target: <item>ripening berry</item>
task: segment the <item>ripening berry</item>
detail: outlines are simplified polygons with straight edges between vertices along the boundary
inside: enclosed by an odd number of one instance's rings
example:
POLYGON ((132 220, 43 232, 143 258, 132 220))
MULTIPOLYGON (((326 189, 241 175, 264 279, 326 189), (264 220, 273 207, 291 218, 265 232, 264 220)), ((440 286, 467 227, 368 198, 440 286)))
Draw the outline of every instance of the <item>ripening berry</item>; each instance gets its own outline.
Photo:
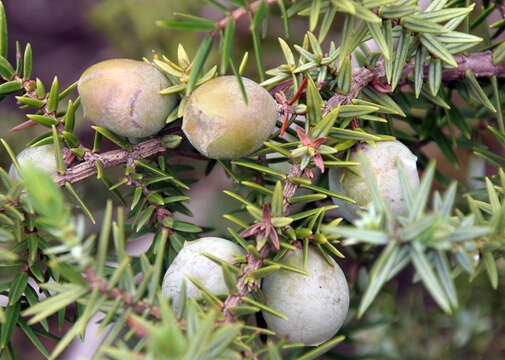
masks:
MULTIPOLYGON (((309 247, 306 271, 311 275, 309 276, 285 270, 281 270, 263 280, 262 289, 265 296, 266 305, 278 311, 287 316, 288 320, 284 320, 263 310, 263 315, 269 329, 275 331, 278 336, 289 336, 289 343, 301 342, 306 345, 313 346, 321 344, 333 337, 345 321, 349 306, 349 294, 348 285, 344 273, 332 258, 332 267, 316 249, 309 247)), ((289 251, 282 260, 283 263, 303 269, 303 250, 289 251)))
POLYGON ((78 88, 84 110, 85 116, 99 126, 106 128, 120 135, 132 138, 141 138, 156 134, 164 127, 166 119, 178 100, 175 95, 161 95, 160 90, 168 87, 169 83, 166 77, 153 66, 145 62, 126 59, 111 59, 93 65, 84 72, 78 82, 78 88))
POLYGON ((276 102, 268 92, 252 80, 246 78, 242 78, 243 83, 247 94, 248 104, 244 101, 236 76, 222 76, 207 82, 195 90, 191 95, 185 110, 182 129, 191 143, 199 152, 208 157, 216 159, 235 159, 245 156, 258 149, 268 138, 274 129, 278 116, 276 102))
MULTIPOLYGON (((414 191, 419 187, 419 178, 416 164, 417 158, 405 145, 398 141, 385 141, 383 142, 377 142, 375 147, 367 144, 359 144, 356 151, 352 153, 349 160, 359 162, 358 151, 361 151, 369 161, 371 168, 376 178, 378 186, 386 202, 391 209, 394 215, 402 215, 406 213, 407 209, 401 188, 398 168, 396 158, 400 159, 410 184, 414 191)), ((331 168, 329 174, 329 184, 331 190, 349 197, 357 201, 357 206, 344 200, 333 198, 334 203, 338 205, 341 213, 347 220, 352 221, 358 217, 356 211, 359 210, 358 206, 362 208, 367 208, 372 201, 370 193, 363 177, 354 174, 348 171, 331 168), (344 177, 341 182, 341 179, 344 173, 344 177)), ((359 166, 353 167, 361 175, 361 170, 359 166)))
POLYGON ((173 298, 173 308, 176 313, 181 309, 181 293, 184 280, 186 284, 186 292, 187 298, 200 298, 202 295, 201 291, 186 277, 188 275, 195 279, 213 294, 226 294, 228 289, 223 278, 222 270, 221 266, 215 263, 200 253, 208 253, 232 264, 235 258, 244 254, 244 250, 238 245, 228 240, 215 237, 205 237, 198 240, 187 242, 178 254, 166 272, 163 280, 162 289, 163 295, 167 298, 173 298))
MULTIPOLYGON (((55 152, 54 147, 52 144, 35 147, 30 147, 25 149, 18 154, 16 158, 21 168, 28 163, 30 163, 36 167, 50 174, 57 172, 57 166, 55 152)), ((19 181, 20 177, 14 165, 10 165, 9 174, 14 180, 19 181)))

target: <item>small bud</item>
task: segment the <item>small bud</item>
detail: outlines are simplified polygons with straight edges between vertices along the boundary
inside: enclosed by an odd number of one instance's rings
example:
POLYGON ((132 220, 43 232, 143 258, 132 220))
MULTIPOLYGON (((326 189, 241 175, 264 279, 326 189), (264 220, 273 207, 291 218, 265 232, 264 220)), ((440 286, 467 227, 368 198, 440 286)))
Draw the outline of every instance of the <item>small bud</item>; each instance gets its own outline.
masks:
POLYGON ((182 141, 182 137, 178 135, 166 135, 162 137, 161 141, 161 145, 166 148, 169 149, 173 149, 179 146, 182 141))

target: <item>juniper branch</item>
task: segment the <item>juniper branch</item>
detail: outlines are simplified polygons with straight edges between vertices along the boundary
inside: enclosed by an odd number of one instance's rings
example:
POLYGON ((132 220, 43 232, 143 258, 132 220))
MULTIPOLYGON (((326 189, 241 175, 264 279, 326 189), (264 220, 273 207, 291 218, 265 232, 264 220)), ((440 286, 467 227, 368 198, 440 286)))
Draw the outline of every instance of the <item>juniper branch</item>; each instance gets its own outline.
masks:
MULTIPOLYGON (((74 183, 81 181, 97 173, 95 162, 99 160, 104 168, 111 168, 126 163, 129 159, 138 160, 147 158, 157 154, 164 153, 167 149, 162 146, 160 137, 155 137, 133 146, 132 152, 120 149, 99 154, 86 151, 84 161, 68 168, 64 175, 55 175, 55 179, 61 187, 67 182, 74 183)), ((505 61, 495 66, 492 60, 493 55, 491 51, 466 55, 457 55, 455 58, 459 66, 453 69, 443 69, 442 80, 448 82, 464 80, 466 70, 471 70, 477 78, 488 78, 494 76, 505 77, 505 61)), ((324 112, 327 113, 330 109, 343 104, 349 104, 357 97, 363 88, 372 82, 375 77, 385 81, 385 73, 383 63, 379 62, 374 69, 365 68, 355 69, 353 73, 353 81, 348 95, 337 94, 330 98, 325 105, 324 112)), ((399 84, 406 84, 408 77, 414 70, 414 64, 408 63, 405 67, 399 84)), ((197 157, 201 159, 197 154, 191 154, 180 150, 183 156, 197 157)), ((287 188, 296 191, 296 187, 288 182, 287 188)), ((425 67, 424 76, 427 77, 427 67, 425 67)), ((171 150, 177 153, 179 150, 171 150)))
POLYGON ((99 161, 104 169, 114 167, 126 163, 147 158, 151 156, 165 152, 167 149, 161 145, 161 137, 155 137, 133 146, 133 152, 122 149, 113 150, 103 153, 94 153, 88 149, 85 149, 84 161, 67 169, 64 175, 56 174, 54 177, 58 185, 62 186, 66 183, 75 183, 97 174, 96 161, 99 161))
MULTIPOLYGON (((271 249, 270 244, 266 244, 260 251, 260 258, 255 257, 251 254, 246 254, 246 265, 237 283, 238 294, 230 294, 225 301, 222 311, 227 322, 232 322, 234 319, 232 312, 232 308, 241 304, 242 298, 248 294, 253 289, 257 286, 257 281, 253 282, 252 284, 247 282, 250 273, 259 269, 263 266, 265 260, 270 253, 271 249)), ((284 215, 288 216, 290 204, 287 199, 293 196, 299 186, 298 184, 290 181, 290 177, 298 177, 302 175, 302 171, 299 164, 295 162, 292 166, 287 175, 286 183, 283 192, 283 207, 284 215)))
MULTIPOLYGON (((75 183, 97 174, 96 161, 99 161, 104 169, 111 168, 123 164, 130 164, 137 160, 145 159, 155 155, 161 154, 169 150, 162 145, 161 137, 155 137, 133 146, 133 152, 122 149, 117 149, 102 153, 95 153, 85 147, 81 147, 85 152, 83 159, 84 161, 66 169, 65 175, 55 174, 54 178, 58 185, 62 186, 66 183, 75 183)), ((201 160, 208 160, 208 158, 195 152, 181 149, 170 149, 170 152, 181 156, 201 160)))
POLYGON ((241 304, 242 298, 248 294, 252 288, 257 287, 257 281, 251 284, 247 282, 250 273, 259 269, 263 266, 264 261, 270 252, 271 248, 269 244, 266 244, 260 251, 261 258, 255 258, 252 254, 246 254, 246 260, 247 264, 244 269, 242 274, 239 278, 237 284, 238 294, 230 294, 225 301, 222 311, 227 322, 233 322, 234 318, 232 312, 232 308, 241 304))
POLYGON ((243 16, 249 14, 252 16, 263 2, 264 2, 269 6, 275 3, 279 3, 279 0, 258 0, 248 5, 248 9, 244 8, 238 8, 231 12, 232 13, 216 23, 216 24, 220 30, 224 30, 230 20, 236 21, 243 16))
POLYGON ((299 177, 303 174, 299 163, 295 163, 290 169, 287 175, 286 182, 283 191, 283 208, 284 216, 289 216, 289 208, 291 204, 289 203, 288 199, 294 196, 299 186, 299 184, 292 182, 289 178, 295 177, 299 177))
POLYGON ((161 312, 159 308, 151 304, 148 304, 141 301, 135 302, 134 300, 134 296, 131 294, 118 288, 109 289, 108 283, 105 281, 100 279, 91 267, 89 267, 84 270, 84 276, 85 280, 89 283, 91 289, 98 289, 101 294, 106 295, 110 299, 114 300, 119 297, 121 298, 124 304, 138 312, 139 314, 143 314, 147 311, 151 315, 158 320, 161 320, 161 312))
MULTIPOLYGON (((444 69, 442 73, 442 81, 449 82, 460 81, 464 79, 467 70, 471 70, 477 78, 489 78, 493 76, 501 77, 505 77, 505 61, 495 65, 493 63, 493 54, 491 50, 486 52, 476 53, 468 55, 456 55, 455 59, 458 64, 458 68, 448 69, 444 69)), ((364 68, 355 69, 352 74, 352 82, 350 91, 347 95, 337 94, 330 98, 327 102, 324 111, 326 113, 333 108, 340 105, 349 104, 359 95, 360 91, 376 78, 385 82, 385 72, 383 62, 379 61, 374 69, 364 68)), ((409 74, 414 73, 414 66, 411 62, 405 65, 399 84, 403 85, 407 83, 409 74)), ((428 66, 425 65, 423 72, 425 80, 428 76, 428 66)))
MULTIPOLYGON (((2 76, 3 80, 8 81, 18 81, 22 83, 23 89, 25 92, 25 96, 29 97, 29 98, 42 101, 45 104, 38 110, 42 112, 41 116, 42 115, 49 117, 57 121, 56 111, 49 112, 48 105, 48 95, 41 99, 38 97, 37 90, 35 85, 35 81, 30 79, 25 80, 19 75, 15 75, 13 79, 8 79, 2 76)), ((14 132, 26 129, 33 126, 38 125, 38 123, 30 119, 13 128, 8 131, 10 132, 14 132)), ((61 130, 61 128, 57 130, 61 130)))
MULTIPOLYGON (((445 81, 456 81, 464 79, 466 71, 470 69, 476 77, 490 77, 492 76, 505 77, 505 63, 501 63, 497 65, 493 65, 492 60, 492 51, 473 54, 467 56, 461 55, 455 57, 459 66, 454 69, 447 69, 443 71, 442 78, 445 81)), ((246 296, 253 287, 258 285, 254 283, 252 285, 247 283, 249 273, 258 269, 262 266, 271 249, 267 243, 262 249, 260 253, 261 257, 257 258, 250 253, 246 257, 247 264, 237 283, 238 294, 234 295, 229 295, 225 302, 222 310, 225 317, 225 321, 232 322, 234 318, 231 310, 234 306, 238 306, 242 301, 242 297, 246 296)), ((353 79, 351 89, 347 95, 337 94, 328 100, 325 107, 327 113, 331 108, 344 104, 350 104, 359 94, 361 90, 376 78, 385 79, 385 70, 382 62, 379 62, 375 69, 361 68, 353 71, 353 79)), ((284 215, 288 215, 289 207, 288 198, 294 195, 298 187, 298 184, 291 182, 289 177, 299 177, 302 173, 299 164, 295 163, 289 171, 283 193, 284 201, 284 215)), ((414 68, 412 64, 407 64, 404 69, 400 84, 405 84, 409 74, 413 72, 414 68)), ((427 76, 427 68, 425 67, 423 76, 427 76)))

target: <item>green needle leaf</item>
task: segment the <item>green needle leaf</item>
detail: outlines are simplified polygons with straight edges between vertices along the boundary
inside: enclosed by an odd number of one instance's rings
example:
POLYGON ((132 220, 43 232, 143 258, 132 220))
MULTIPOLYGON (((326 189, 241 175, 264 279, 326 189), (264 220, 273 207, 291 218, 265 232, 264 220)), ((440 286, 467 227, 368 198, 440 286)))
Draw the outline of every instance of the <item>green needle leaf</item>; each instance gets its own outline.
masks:
POLYGON ((331 9, 327 10, 324 12, 324 16, 319 30, 318 39, 319 43, 321 43, 325 40, 328 33, 330 29, 334 22, 335 17, 338 10, 336 7, 331 7, 331 9))
POLYGON ((131 145, 128 141, 122 139, 109 130, 98 126, 91 126, 91 128, 101 135, 107 138, 114 143, 125 150, 131 152, 133 149, 131 145))
POLYGON ((12 80, 14 81, 9 81, 4 83, 0 85, 0 95, 5 95, 13 93, 18 91, 22 89, 23 87, 23 83, 17 80, 12 80))
POLYGON ((418 99, 423 85, 424 80, 423 75, 424 77, 423 69, 424 71, 424 63, 426 55, 426 48, 422 47, 420 47, 416 50, 415 59, 415 68, 414 73, 415 89, 415 93, 416 99, 418 99))
POLYGON ((289 320, 286 316, 279 312, 269 307, 250 298, 244 296, 243 298, 242 296, 242 301, 248 303, 261 309, 278 317, 284 320, 289 320))
POLYGON ((263 59, 262 49, 260 37, 258 29, 260 25, 268 14, 268 5, 263 1, 259 6, 256 11, 253 17, 250 27, 251 34, 253 39, 253 45, 255 53, 257 64, 260 80, 262 83, 265 79, 265 72, 264 68, 263 59))
POLYGON ((451 304, 454 308, 458 308, 458 302, 456 290, 452 277, 451 277, 449 265, 447 258, 444 252, 440 251, 436 251, 434 254, 434 264, 443 287, 451 304))
POLYGON ((65 185, 66 189, 69 191, 79 204, 84 212, 85 212, 93 224, 97 223, 92 213, 79 196, 71 184, 67 182, 65 185))
POLYGON ((57 120, 52 117, 41 115, 28 114, 27 117, 31 120, 36 122, 44 126, 49 128, 53 126, 58 125, 58 120, 57 120))
POLYGON ((430 64, 428 70, 428 82, 432 96, 436 96, 440 88, 442 79, 442 64, 440 60, 438 59, 433 59, 430 64))
POLYGON ((338 344, 342 342, 345 338, 345 336, 338 336, 323 344, 317 346, 315 349, 311 350, 300 357, 296 360, 310 360, 317 359, 321 358, 321 356, 333 348, 338 344))
POLYGON ((417 32, 422 34, 431 33, 437 34, 449 32, 447 28, 434 22, 422 18, 422 17, 414 15, 410 15, 402 19, 401 24, 406 28, 414 32, 417 32))
POLYGON ((225 74, 230 58, 232 50, 233 41, 235 33, 235 21, 232 19, 230 19, 227 24, 224 34, 223 40, 221 62, 221 66, 220 70, 221 74, 225 74))
POLYGON ((0 75, 1 75, 7 79, 11 79, 13 76, 15 72, 14 68, 12 66, 4 57, 0 56, 0 75))
POLYGON ((377 16, 374 12, 370 10, 356 2, 353 2, 353 3, 355 10, 355 16, 363 20, 368 23, 370 23, 381 24, 382 20, 381 18, 377 16))
POLYGON ((343 61, 338 73, 337 78, 337 88, 340 93, 347 95, 351 89, 352 81, 352 67, 350 58, 346 57, 343 61))
POLYGON ((395 242, 390 242, 387 246, 381 253, 381 254, 374 264, 370 273, 370 279, 366 290, 361 300, 358 310, 358 318, 361 318, 362 316, 371 304, 387 280, 394 266, 400 250, 395 242))
POLYGON ((285 59, 286 59, 286 63, 291 66, 295 66, 295 58, 289 46, 283 39, 279 37, 278 40, 279 43, 285 59))
POLYGON ((190 21, 168 20, 156 20, 156 25, 172 29, 186 30, 201 31, 212 31, 218 29, 216 23, 208 21, 190 21))
POLYGON ((59 101, 59 84, 58 79, 59 78, 55 77, 52 84, 48 97, 48 112, 51 113, 57 110, 59 101))
POLYGON ((401 76, 403 72, 403 69, 405 65, 408 54, 408 50, 412 39, 412 35, 408 32, 403 31, 400 35, 397 46, 394 58, 392 73, 392 81, 391 85, 393 90, 395 90, 397 86, 401 76))
POLYGON ((279 8, 281 12, 284 26, 284 30, 286 38, 288 38, 290 37, 289 18, 286 8, 286 7, 283 0, 279 0, 278 2, 279 8))
POLYGON ((186 90, 186 95, 188 95, 193 91, 199 77, 203 69, 205 63, 210 53, 214 40, 208 33, 200 45, 200 46, 195 57, 193 66, 190 73, 189 79, 186 90))
POLYGON ((436 37, 432 35, 427 33, 423 33, 420 38, 422 44, 430 53, 439 58, 448 64, 456 68, 458 65, 456 61, 445 46, 440 42, 438 41, 436 37))
POLYGON ((36 315, 28 321, 28 324, 34 324, 42 320, 55 313, 61 309, 76 301, 87 293, 89 289, 84 289, 79 286, 75 285, 71 285, 71 288, 68 290, 59 294, 52 296, 23 311, 22 315, 27 316, 36 315))
MULTIPOLYGON (((232 68, 232 70, 238 82, 241 93, 245 104, 248 104, 248 100, 246 91, 243 82, 241 74, 243 74, 242 73, 238 67, 234 56, 231 53, 230 58, 230 64, 232 68)), ((247 57, 247 53, 246 52, 245 57, 247 57)))
POLYGON ((491 284, 494 290, 495 289, 496 290, 498 286, 498 275, 497 266, 494 258, 491 252, 490 251, 486 252, 485 252, 483 256, 483 260, 485 267, 487 273, 491 284))
POLYGON ((426 256, 418 247, 414 245, 411 249, 411 258, 418 275, 420 276, 425 286, 439 306, 447 313, 452 313, 452 312, 449 300, 440 283, 433 270, 433 269, 426 256))
POLYGON ((55 125, 52 125, 53 144, 56 158, 57 166, 57 170, 61 175, 65 174, 65 166, 63 158, 62 150, 59 136, 55 125))
POLYGON ((469 68, 465 73, 465 83, 468 89, 481 104, 485 106, 489 110, 494 113, 497 112, 495 108, 481 87, 472 71, 469 68))
POLYGON ((320 94, 314 81, 309 74, 307 77, 307 119, 307 123, 312 125, 316 125, 321 120, 322 116, 322 111, 321 109, 324 104, 320 94))
POLYGON ((7 59, 8 51, 8 46, 7 27, 7 23, 5 11, 4 6, 2 1, 0 1, 0 54, 3 58, 7 59))
POLYGON ((28 80, 31 78, 32 70, 32 51, 30 43, 29 42, 26 46, 24 56, 23 80, 28 80))
POLYGON ((0 340, 1 348, 4 349, 11 337, 13 331, 18 320, 20 311, 21 303, 17 302, 13 305, 9 305, 5 308, 5 312, 6 320, 1 326, 0 336, 0 340))
POLYGON ((505 58, 505 41, 504 39, 494 51, 493 54, 493 64, 496 65, 497 65, 502 62, 505 58))
POLYGON ((272 199, 272 204, 271 208, 272 210, 272 214, 275 216, 282 216, 283 214, 283 187, 281 181, 277 181, 273 194, 272 199))
POLYGON ((12 305, 11 306, 16 304, 23 294, 27 285, 28 278, 28 274, 25 272, 19 272, 15 277, 13 281, 11 282, 9 292, 9 305, 12 305))
POLYGON ((383 55, 386 60, 390 59, 390 55, 388 43, 385 38, 383 34, 383 27, 377 23, 367 22, 367 26, 369 31, 383 55))

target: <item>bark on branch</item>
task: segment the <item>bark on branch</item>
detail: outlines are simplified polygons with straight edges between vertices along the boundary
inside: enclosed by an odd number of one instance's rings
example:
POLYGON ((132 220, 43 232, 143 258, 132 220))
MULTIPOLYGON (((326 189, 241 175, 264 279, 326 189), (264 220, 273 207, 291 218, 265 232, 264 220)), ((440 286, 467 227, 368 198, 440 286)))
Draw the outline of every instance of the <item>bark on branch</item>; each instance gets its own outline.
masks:
POLYGON ((237 283, 238 294, 230 294, 225 301, 222 311, 226 322, 233 322, 234 318, 232 312, 232 308, 241 304, 242 302, 242 298, 247 295, 250 291, 258 286, 258 282, 249 283, 248 278, 250 273, 259 269, 263 266, 264 261, 270 252, 271 248, 269 244, 266 244, 260 251, 261 258, 257 258, 250 254, 245 255, 247 264, 244 269, 237 283))
MULTIPOLYGON (((493 76, 501 77, 505 77, 505 61, 495 65, 493 63, 493 55, 492 51, 481 52, 468 55, 456 55, 455 59, 459 67, 452 69, 444 69, 442 73, 442 80, 446 82, 460 81, 464 79, 467 70, 471 70, 477 78, 481 77, 489 78, 493 76)), ((326 113, 333 108, 345 104, 351 104, 353 99, 357 97, 362 89, 376 78, 386 83, 384 66, 382 61, 379 61, 375 69, 361 68, 354 70, 352 74, 352 84, 348 95, 336 94, 327 101, 325 108, 326 113)), ((409 63, 405 65, 399 84, 402 85, 407 83, 408 76, 414 72, 414 64, 409 63)), ((428 66, 425 66, 423 73, 426 80, 428 76, 428 66)))
POLYGON ((278 0, 257 0, 249 5, 248 9, 244 8, 238 8, 232 11, 230 15, 217 22, 218 29, 224 30, 231 19, 236 21, 243 16, 249 14, 252 16, 260 6, 262 2, 267 2, 265 3, 269 6, 280 1, 278 0))
POLYGON ((155 137, 133 146, 133 151, 131 152, 121 149, 114 150, 103 153, 94 153, 87 150, 84 156, 84 161, 67 169, 64 175, 56 174, 55 179, 59 186, 63 186, 66 182, 75 183, 94 175, 97 174, 96 161, 99 161, 104 169, 114 167, 127 162, 147 158, 153 155, 165 152, 167 149, 161 145, 161 138, 155 137))
POLYGON ((91 289, 98 289, 100 293, 108 297, 109 299, 114 300, 119 297, 127 306, 133 309, 140 314, 143 314, 147 312, 152 316, 158 320, 161 320, 161 312, 159 308, 151 304, 146 303, 142 301, 134 301, 134 295, 133 295, 118 288, 113 288, 109 289, 109 286, 107 282, 99 278, 92 268, 86 268, 83 274, 86 281, 88 282, 91 289))

